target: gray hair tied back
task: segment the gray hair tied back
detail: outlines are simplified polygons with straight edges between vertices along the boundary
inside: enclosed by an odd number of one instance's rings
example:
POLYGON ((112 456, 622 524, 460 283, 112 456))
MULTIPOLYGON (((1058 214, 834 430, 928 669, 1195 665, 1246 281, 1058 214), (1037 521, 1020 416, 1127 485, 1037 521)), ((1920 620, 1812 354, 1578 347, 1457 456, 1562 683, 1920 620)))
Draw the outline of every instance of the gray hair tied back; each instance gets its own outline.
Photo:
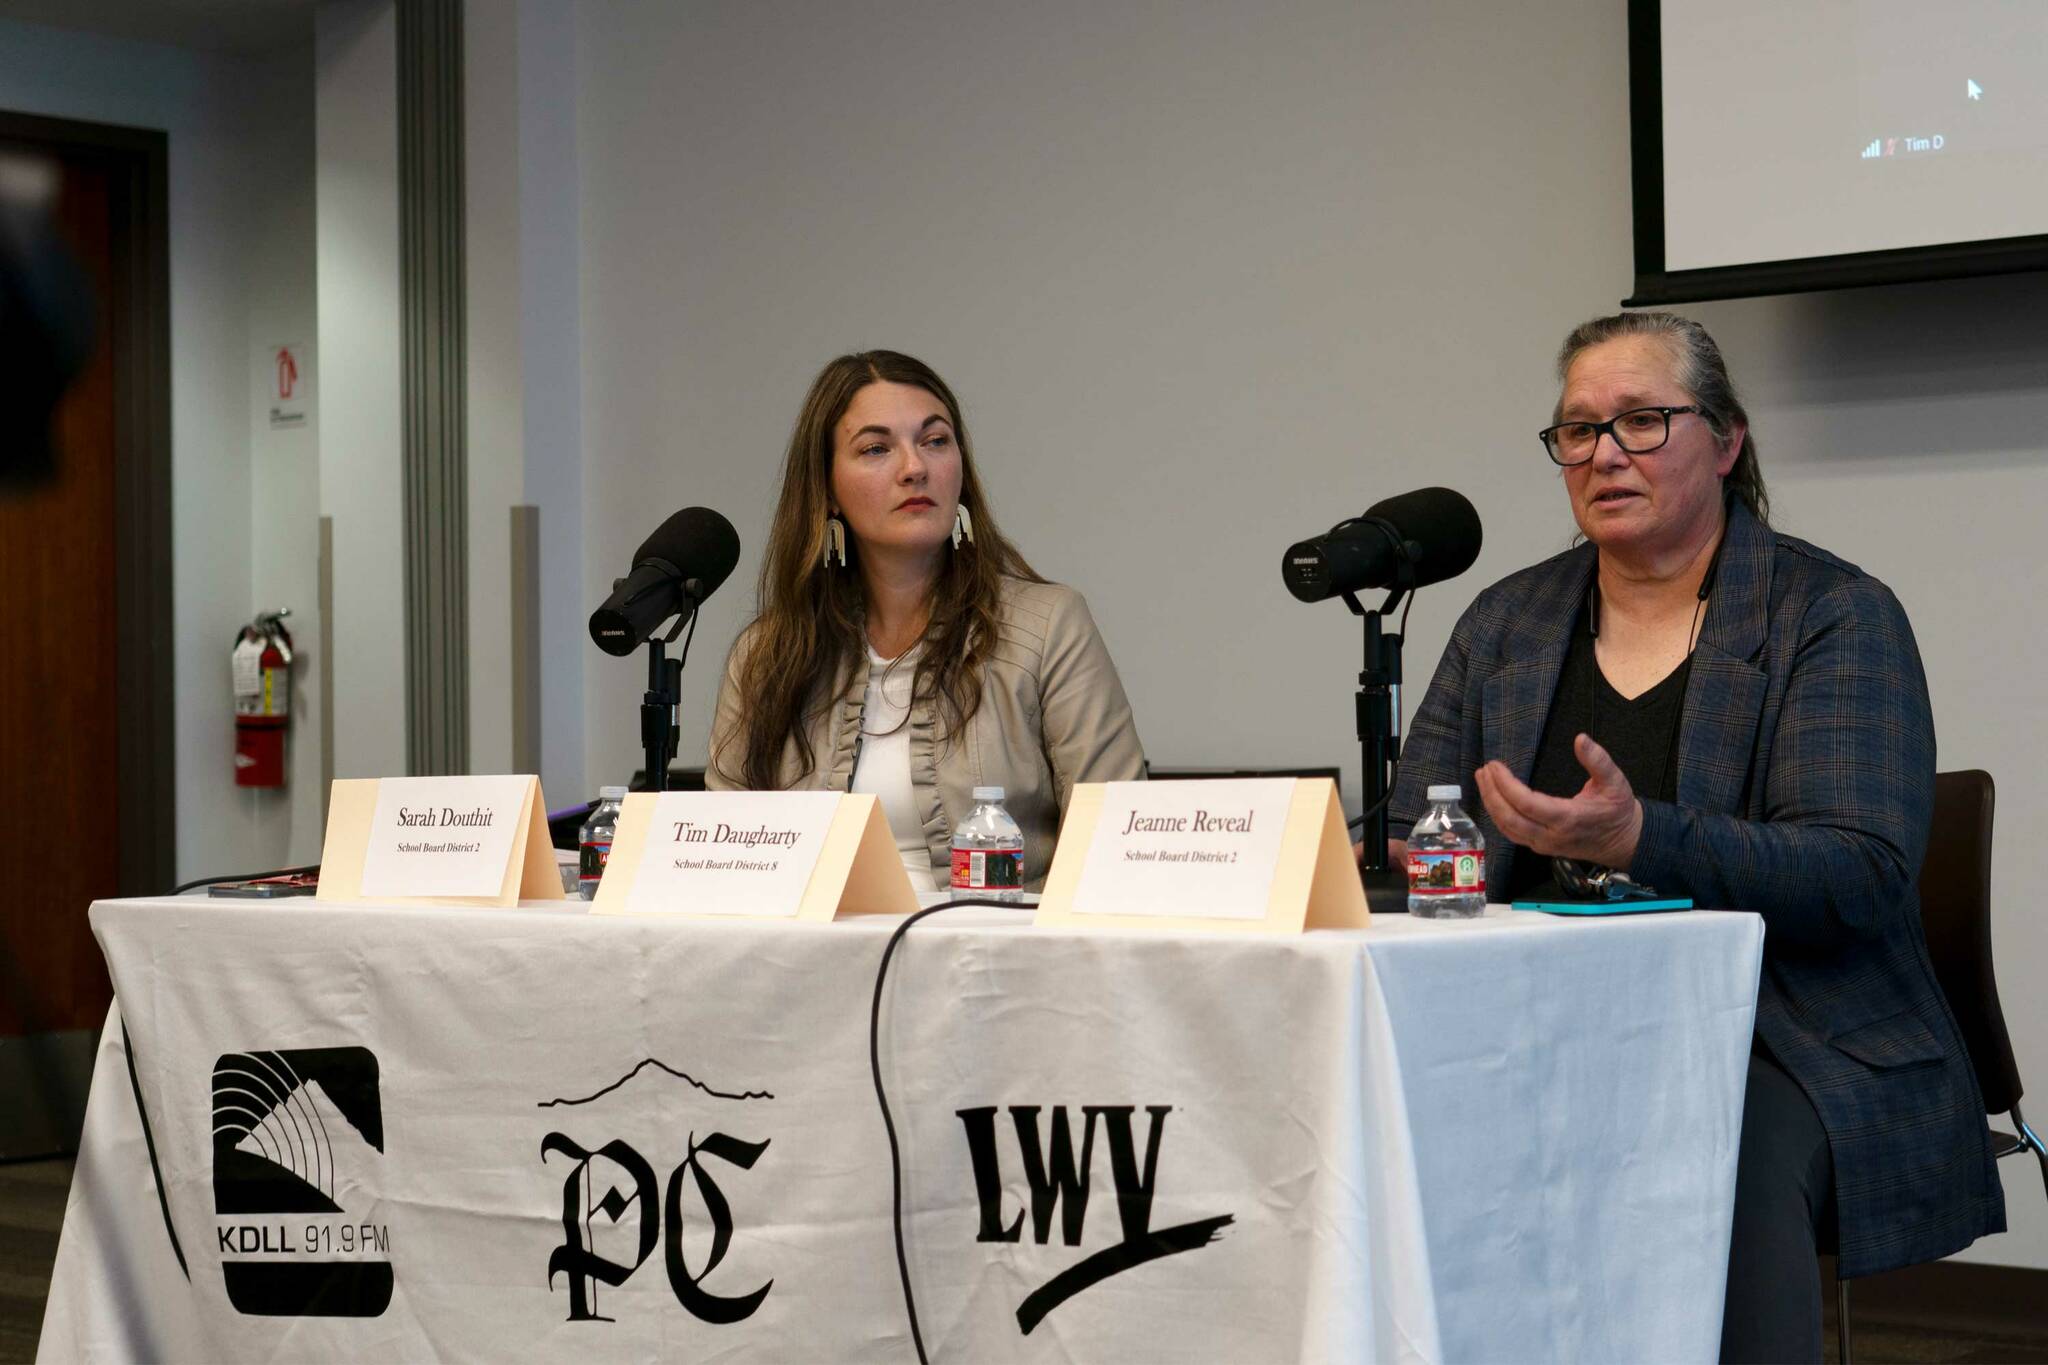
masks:
POLYGON ((1587 349, 1619 338, 1641 336, 1658 338, 1670 348, 1678 367, 1677 381, 1693 396, 1717 441, 1725 442, 1739 422, 1745 430, 1742 443, 1725 485, 1762 524, 1769 525, 1769 499, 1760 468, 1747 413, 1738 396, 1718 344, 1700 323, 1670 312, 1648 311, 1615 314, 1583 322, 1569 334, 1559 352, 1556 370, 1561 384, 1574 361, 1587 349))

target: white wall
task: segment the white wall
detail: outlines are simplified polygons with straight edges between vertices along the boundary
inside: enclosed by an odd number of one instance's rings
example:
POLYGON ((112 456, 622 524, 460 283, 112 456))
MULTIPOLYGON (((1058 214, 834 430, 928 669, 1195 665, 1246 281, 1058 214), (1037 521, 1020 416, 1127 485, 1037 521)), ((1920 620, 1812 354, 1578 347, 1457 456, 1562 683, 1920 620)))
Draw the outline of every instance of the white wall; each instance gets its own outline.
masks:
MULTIPOLYGON (((572 31, 567 0, 472 0, 465 12, 468 597, 470 769, 503 772, 512 764, 510 507, 523 502, 540 506, 543 641, 582 640, 579 387, 574 126, 568 99, 572 31)), ((395 10, 391 0, 330 0, 317 11, 320 320, 330 414, 321 439, 321 505, 335 525, 336 776, 366 776, 406 772, 401 332, 395 10)), ((582 796, 580 656, 574 645, 542 651, 542 787, 559 806, 582 796)))
MULTIPOLYGON (((1100 6, 1068 0, 1030 7, 894 5, 879 13, 800 6, 584 7, 578 80, 583 212, 588 585, 606 581, 633 540, 675 506, 702 501, 730 513, 748 550, 733 584, 710 607, 685 691, 685 753, 701 750, 719 658, 748 609, 778 461, 807 380, 836 351, 883 344, 926 356, 961 393, 996 508, 1037 567, 1088 592, 1133 696, 1148 754, 1162 762, 1356 762, 1349 721, 1359 633, 1340 607, 1301 608, 1279 588, 1280 549, 1386 493, 1433 481, 1481 487, 1495 530, 1479 572, 1504 572, 1566 537, 1533 432, 1551 401, 1545 363, 1559 322, 1612 304, 1626 238, 1626 203, 1595 214, 1549 189, 1559 179, 1610 181, 1626 172, 1625 150, 1601 126, 1621 114, 1620 94, 1560 90, 1523 59, 1546 51, 1566 61, 1570 24, 1468 4, 1375 19, 1353 4, 1100 6), (1439 76, 1460 67, 1488 73, 1448 96, 1439 76), (1446 431, 1441 404, 1468 415, 1446 431)), ((636 665, 590 656, 586 712, 593 782, 631 765, 636 665)), ((1423 599, 1413 651, 1425 671, 1456 615, 1455 589, 1423 599)), ((1578 4, 1582 29, 1605 7, 1578 4)))
MULTIPOLYGON (((255 406, 254 353, 266 341, 308 339, 312 328, 310 107, 305 90, 310 55, 300 50, 244 60, 0 20, 0 108, 165 131, 168 136, 170 253, 174 691, 178 876, 186 877, 278 866, 317 847, 317 805, 311 844, 295 794, 305 790, 308 758, 317 774, 316 715, 304 714, 294 731, 294 787, 282 793, 239 790, 233 782, 228 653, 236 629, 260 606, 290 605, 309 645, 317 638, 311 540, 292 541, 305 515, 311 455, 301 433, 271 433, 255 406)), ((297 701, 310 705, 302 670, 297 701)))
POLYGON ((464 41, 465 232, 467 333, 466 414, 470 771, 481 773, 512 772, 511 633, 509 508, 521 501, 524 476, 520 267, 519 63, 515 7, 500 0, 472 0, 466 7, 464 41))
POLYGON ((590 604, 583 603, 577 222, 578 216, 573 89, 574 25, 570 0, 469 0, 465 10, 468 308, 471 767, 476 772, 509 771, 512 757, 509 507, 524 502, 539 508, 540 640, 541 774, 543 790, 557 808, 592 794, 584 788, 581 649, 590 604))
POLYGON ((396 107, 396 28, 392 0, 332 0, 316 13, 318 323, 323 406, 319 446, 321 511, 333 519, 333 663, 335 777, 365 777, 407 773, 406 740, 397 112, 396 107))
POLYGON ((595 784, 586 782, 584 687, 588 614, 602 597, 586 599, 584 559, 586 465, 584 460, 579 169, 577 141, 577 25, 571 0, 519 0, 518 17, 521 279, 524 498, 539 508, 541 599, 541 757, 543 788, 557 807, 595 795, 595 784))
MULTIPOLYGON (((1342 762, 1355 801, 1351 705, 1360 633, 1339 605, 1298 606, 1277 579, 1283 546, 1389 493, 1438 482, 1470 491, 1488 525, 1487 549, 1470 577, 1421 594, 1410 638, 1408 681, 1418 696, 1457 615, 1482 584, 1566 545, 1572 527, 1535 435, 1555 398, 1549 362, 1570 324, 1613 307, 1631 284, 1624 14, 1612 0, 1561 0, 1545 6, 1189 3, 952 5, 928 0, 877 7, 583 4, 578 12, 575 124, 581 180, 585 600, 594 602, 638 539, 674 507, 701 502, 728 512, 748 549, 733 583, 709 605, 685 686, 685 756, 702 753, 720 658, 750 608, 778 461, 808 379, 835 352, 886 345, 926 357, 960 392, 996 509, 1038 568, 1087 591, 1131 694, 1148 754, 1166 763, 1342 762)), ((2045 803, 2029 615, 2044 563, 2029 522, 2044 480, 2045 288, 2029 279, 1703 307, 1748 385, 1783 523, 1887 577, 1913 612, 1930 665, 1946 767, 1982 761, 2002 777, 1999 938, 2014 1038, 2037 1086, 2048 1086, 2048 1014, 2017 989, 2048 964, 2048 939, 2019 898, 2048 868, 2031 830, 2045 803)), ((583 650, 589 785, 635 767, 640 665, 583 650)), ((2009 1171, 2015 1234, 1982 1244, 1977 1259, 2048 1267, 2048 1218, 2033 1174, 2009 1171)))
POLYGON ((260 81, 245 92, 251 114, 246 127, 253 151, 243 185, 256 190, 244 199, 252 227, 244 263, 248 294, 249 491, 251 566, 249 613, 288 606, 296 654, 293 676, 293 722, 288 741, 285 792, 242 793, 243 802, 269 813, 261 850, 251 868, 317 863, 323 834, 324 790, 319 738, 321 721, 317 531, 319 500, 320 364, 315 303, 314 109, 309 87, 313 53, 308 46, 264 63, 260 81), (273 429, 270 423, 271 374, 258 355, 286 342, 302 346, 301 394, 310 394, 308 426, 273 429))

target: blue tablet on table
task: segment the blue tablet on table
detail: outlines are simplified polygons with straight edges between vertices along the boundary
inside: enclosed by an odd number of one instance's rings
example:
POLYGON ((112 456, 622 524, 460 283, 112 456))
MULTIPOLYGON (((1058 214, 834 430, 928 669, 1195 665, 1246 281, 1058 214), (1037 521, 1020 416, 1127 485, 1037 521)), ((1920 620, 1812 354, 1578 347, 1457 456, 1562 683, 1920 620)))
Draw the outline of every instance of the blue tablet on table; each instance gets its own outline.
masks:
POLYGON ((1694 908, 1691 898, 1656 898, 1607 901, 1517 901, 1511 903, 1511 909, 1518 911, 1533 911, 1557 915, 1590 916, 1603 916, 1686 910, 1694 908))

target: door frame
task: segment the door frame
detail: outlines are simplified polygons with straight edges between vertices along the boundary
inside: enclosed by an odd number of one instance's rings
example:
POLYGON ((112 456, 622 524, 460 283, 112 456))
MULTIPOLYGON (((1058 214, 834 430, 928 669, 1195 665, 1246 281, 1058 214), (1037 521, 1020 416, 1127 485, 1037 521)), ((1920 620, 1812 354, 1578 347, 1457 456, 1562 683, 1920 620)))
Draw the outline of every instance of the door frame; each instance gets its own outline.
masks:
POLYGON ((167 146, 166 132, 0 110, 0 139, 99 165, 109 176, 115 304, 111 335, 115 413, 114 486, 115 514, 118 779, 111 794, 116 820, 118 888, 122 896, 165 894, 172 889, 176 867, 174 667, 167 146))

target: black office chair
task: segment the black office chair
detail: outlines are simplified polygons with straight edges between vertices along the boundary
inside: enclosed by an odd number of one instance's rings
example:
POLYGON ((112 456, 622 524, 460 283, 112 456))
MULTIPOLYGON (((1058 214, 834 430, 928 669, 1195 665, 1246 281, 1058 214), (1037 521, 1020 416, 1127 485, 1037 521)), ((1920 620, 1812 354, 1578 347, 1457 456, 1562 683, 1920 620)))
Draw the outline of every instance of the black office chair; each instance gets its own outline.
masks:
POLYGON ((1992 1132, 1997 1157, 2034 1152, 2048 1192, 2048 1149, 2025 1121, 2019 1107, 2023 1086, 2001 1007, 1993 968, 1989 890, 1995 787, 1990 775, 1978 769, 1937 775, 1933 829, 1920 881, 1923 926, 1935 973, 1956 1018, 1979 1081, 1988 1114, 2008 1113, 2018 1133, 1992 1132))
MULTIPOLYGON (((1919 880, 1922 922, 1934 973, 1955 1018, 1983 1094, 1987 1114, 2009 1114, 2017 1134, 1992 1129, 1993 1152, 2000 1158, 2032 1151, 2040 1167, 2044 1190, 2048 1192, 2048 1149, 2028 1125, 2019 1108, 2022 1084, 1999 998, 1992 957, 1990 884, 1995 787, 1991 775, 1979 769, 1937 774, 1928 847, 1919 880)), ((1837 1279, 1838 1347, 1843 1365, 1851 1362, 1847 1280, 1837 1279)))

